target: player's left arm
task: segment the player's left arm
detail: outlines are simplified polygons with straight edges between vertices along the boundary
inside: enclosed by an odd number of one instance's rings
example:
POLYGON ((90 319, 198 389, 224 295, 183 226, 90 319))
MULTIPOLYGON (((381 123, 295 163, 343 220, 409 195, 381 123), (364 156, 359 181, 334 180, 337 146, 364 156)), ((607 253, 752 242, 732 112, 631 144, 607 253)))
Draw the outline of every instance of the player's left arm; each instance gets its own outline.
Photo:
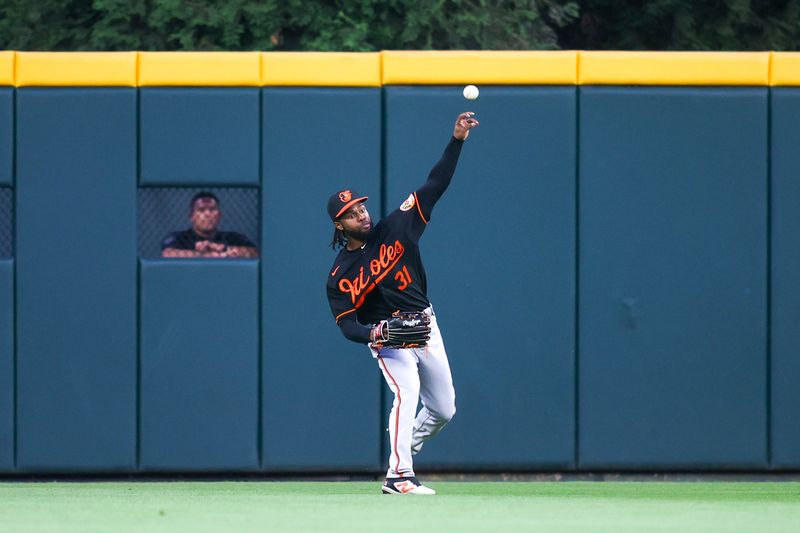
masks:
POLYGON ((479 125, 479 121, 475 119, 473 112, 465 112, 458 115, 455 123, 452 137, 439 161, 434 165, 425 183, 415 193, 419 212, 425 222, 429 219, 434 206, 449 185, 454 174, 463 143, 468 137, 471 130, 479 125))
POLYGON ((341 291, 337 291, 334 285, 328 284, 327 289, 327 294, 330 307, 338 326, 343 334, 347 339, 357 343, 366 344, 374 342, 379 331, 375 329, 375 325, 364 325, 358 322, 356 318, 356 307, 345 296, 341 291))

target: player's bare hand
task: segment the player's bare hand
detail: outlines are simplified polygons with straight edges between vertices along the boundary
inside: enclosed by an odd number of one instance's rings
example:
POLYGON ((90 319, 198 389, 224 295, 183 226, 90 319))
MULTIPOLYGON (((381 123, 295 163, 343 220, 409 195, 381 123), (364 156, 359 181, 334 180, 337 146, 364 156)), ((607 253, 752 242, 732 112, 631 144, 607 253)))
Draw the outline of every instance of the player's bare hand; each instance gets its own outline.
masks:
POLYGON ((479 125, 479 121, 474 118, 474 112, 464 112, 457 116, 453 134, 453 137, 462 141, 468 138, 470 130, 479 125))
POLYGON ((195 251, 199 252, 203 252, 207 251, 208 248, 211 243, 206 240, 202 240, 204 241, 199 241, 195 243, 195 251))

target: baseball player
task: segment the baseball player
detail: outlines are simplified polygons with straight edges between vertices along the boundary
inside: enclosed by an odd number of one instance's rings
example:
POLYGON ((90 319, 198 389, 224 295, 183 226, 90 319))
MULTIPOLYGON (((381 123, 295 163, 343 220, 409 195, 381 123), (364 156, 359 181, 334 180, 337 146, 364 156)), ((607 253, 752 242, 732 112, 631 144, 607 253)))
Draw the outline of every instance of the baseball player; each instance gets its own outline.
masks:
POLYGON ((412 459, 426 440, 437 434, 455 415, 455 396, 449 364, 433 308, 427 297, 427 282, 418 247, 419 240, 429 222, 433 208, 448 186, 454 173, 461 149, 471 130, 479 124, 470 111, 457 116, 452 136, 441 158, 432 169, 425 184, 409 195, 399 208, 374 225, 365 204, 367 198, 350 189, 340 190, 330 197, 327 208, 335 229, 331 247, 335 250, 341 248, 327 276, 327 297, 336 322, 347 339, 368 345, 394 397, 389 419, 390 451, 389 466, 381 492, 389 494, 436 494, 433 490, 420 483, 415 474, 412 459), (424 407, 417 413, 417 405, 420 398, 424 407))

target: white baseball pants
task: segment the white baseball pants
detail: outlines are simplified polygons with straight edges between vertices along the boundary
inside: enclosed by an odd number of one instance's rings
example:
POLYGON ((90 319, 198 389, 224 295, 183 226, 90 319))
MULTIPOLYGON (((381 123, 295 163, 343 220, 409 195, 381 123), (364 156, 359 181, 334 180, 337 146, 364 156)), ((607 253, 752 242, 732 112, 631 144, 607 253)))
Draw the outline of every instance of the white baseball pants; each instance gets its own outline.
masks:
POLYGON ((426 440, 434 436, 451 420, 455 413, 455 394, 448 359, 434 313, 430 307, 424 311, 431 316, 431 335, 427 346, 423 348, 407 349, 370 349, 379 366, 390 389, 395 396, 389 417, 390 453, 387 478, 415 476, 413 466, 412 455, 416 454, 426 440), (422 409, 417 414, 417 405, 421 398, 422 409))

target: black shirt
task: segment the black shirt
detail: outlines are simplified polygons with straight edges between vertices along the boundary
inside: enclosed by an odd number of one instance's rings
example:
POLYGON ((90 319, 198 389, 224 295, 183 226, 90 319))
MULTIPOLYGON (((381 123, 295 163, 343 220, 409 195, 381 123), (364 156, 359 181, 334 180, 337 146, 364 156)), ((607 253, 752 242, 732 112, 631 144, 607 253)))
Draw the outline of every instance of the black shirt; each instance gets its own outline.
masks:
POLYGON ((170 233, 161 243, 161 250, 171 248, 185 250, 195 250, 195 243, 203 241, 207 241, 228 246, 256 247, 253 243, 243 235, 235 232, 215 232, 211 237, 205 237, 198 234, 192 229, 183 231, 170 233))
POLYGON ((427 296, 427 282, 419 251, 419 240, 427 225, 434 206, 449 184, 455 169, 463 142, 452 137, 440 160, 431 171, 424 185, 409 195, 405 202, 376 225, 362 248, 350 252, 345 248, 340 250, 328 274, 327 294, 332 313, 346 337, 353 341, 365 343, 369 342, 369 328, 363 324, 373 324, 388 317, 395 311, 420 311, 430 306, 427 296))

